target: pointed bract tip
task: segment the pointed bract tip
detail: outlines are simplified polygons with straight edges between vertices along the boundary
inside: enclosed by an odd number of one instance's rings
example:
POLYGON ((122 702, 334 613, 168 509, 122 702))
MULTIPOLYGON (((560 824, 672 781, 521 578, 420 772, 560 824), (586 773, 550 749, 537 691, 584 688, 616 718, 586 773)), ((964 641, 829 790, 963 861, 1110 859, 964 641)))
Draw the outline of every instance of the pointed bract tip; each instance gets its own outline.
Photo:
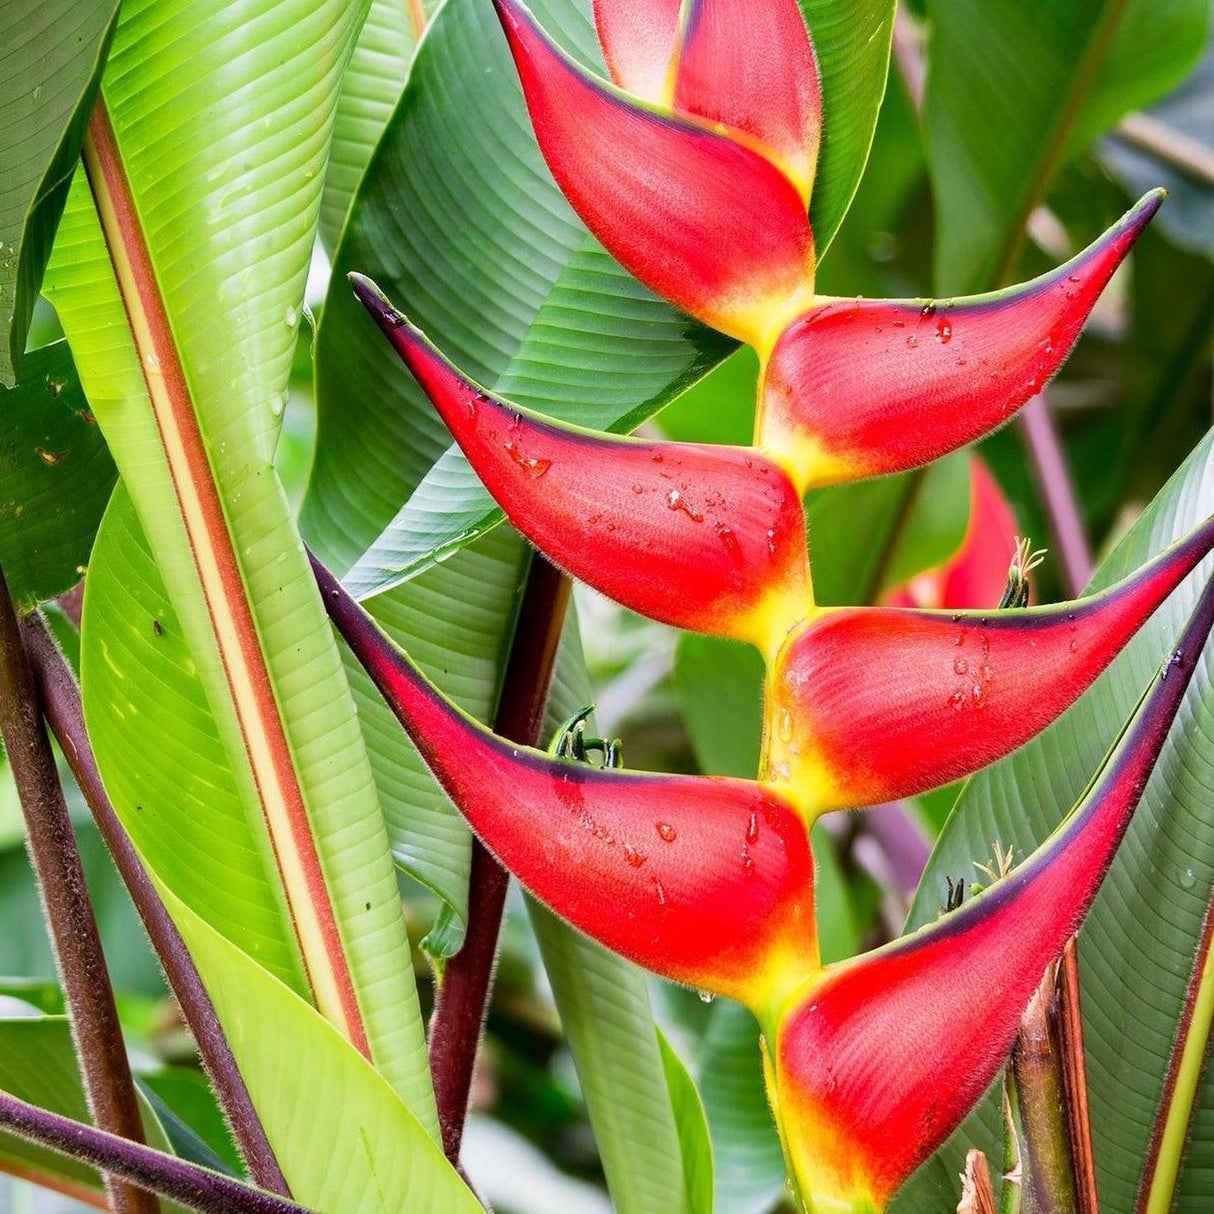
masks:
POLYGON ((381 327, 386 330, 396 328, 405 323, 405 318, 391 303, 385 294, 371 278, 356 272, 349 272, 347 278, 355 295, 381 327))
POLYGON ((1163 187, 1157 187, 1144 194, 1127 213, 1123 222, 1140 233, 1152 219, 1168 196, 1168 190, 1163 187))

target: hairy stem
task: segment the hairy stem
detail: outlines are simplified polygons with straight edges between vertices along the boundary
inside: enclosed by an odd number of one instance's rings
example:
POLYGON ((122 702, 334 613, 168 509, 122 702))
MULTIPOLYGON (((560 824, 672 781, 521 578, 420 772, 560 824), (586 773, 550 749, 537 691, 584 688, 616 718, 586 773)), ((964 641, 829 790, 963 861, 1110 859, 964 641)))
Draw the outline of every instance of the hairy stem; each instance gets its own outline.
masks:
POLYGON ((32 614, 21 622, 22 639, 44 712, 149 936, 185 1020, 194 1037, 202 1061, 253 1180, 262 1188, 289 1197, 289 1190, 243 1080, 213 1006, 185 944, 143 866, 104 789, 86 730, 79 690, 71 670, 40 616, 32 614))
MULTIPOLYGON (((476 1057, 489 997, 509 874, 474 837, 470 877, 468 926, 463 947, 446 965, 430 1027, 429 1056, 445 1154, 453 1163, 458 1161, 476 1057)), ((532 559, 494 722, 494 731, 512 741, 534 746, 538 741, 570 591, 569 580, 538 554, 532 559)))
MULTIPOLYGON (((111 984, 75 838, 51 748, 43 724, 36 686, 25 653, 19 624, 3 574, 0 569, 0 728, 25 819, 27 842, 67 1002, 89 1110, 97 1126, 125 1138, 143 1142, 143 1129, 111 984)), ((117 1214, 154 1214, 159 1208, 155 1198, 107 1176, 107 1189, 117 1214)))
POLYGON ((91 1165, 144 1191, 149 1201, 154 1203, 153 1192, 186 1207, 209 1214, 300 1214, 305 1208, 272 1194, 257 1190, 230 1178, 99 1129, 44 1110, 0 1090, 0 1127, 36 1144, 91 1165))

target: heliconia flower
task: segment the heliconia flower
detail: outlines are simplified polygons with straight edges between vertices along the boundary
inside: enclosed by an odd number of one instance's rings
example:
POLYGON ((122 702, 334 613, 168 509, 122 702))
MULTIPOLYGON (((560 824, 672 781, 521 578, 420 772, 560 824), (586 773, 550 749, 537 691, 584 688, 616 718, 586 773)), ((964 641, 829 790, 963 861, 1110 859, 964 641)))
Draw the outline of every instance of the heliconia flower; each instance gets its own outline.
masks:
POLYGON ((1069 354, 1100 293, 1160 205, 1165 192, 1157 190, 1146 195, 1113 228, 1067 264, 1028 283, 999 292, 952 301, 820 299, 787 328, 771 354, 761 392, 760 444, 786 458, 801 490, 919 467, 996 429, 1043 387, 1069 354))
MULTIPOLYGON (((816 254, 801 188, 750 144, 716 129, 709 122, 652 105, 587 72, 552 41, 518 0, 494 0, 513 54, 540 147, 556 181, 586 225, 630 272, 658 293, 711 326, 767 350, 788 322, 810 305, 816 254)), ((731 74, 738 80, 746 76, 740 67, 731 74)))
POLYGON ((604 435, 551 421, 487 392, 464 377, 364 277, 352 276, 354 288, 436 407, 481 480, 513 522, 551 561, 629 608, 667 624, 751 641, 772 656, 792 625, 804 617, 812 603, 803 507, 785 471, 752 449, 643 440, 604 435))
POLYGON ((803 821, 781 794, 756 782, 719 778, 655 775, 601 769, 507 742, 472 720, 446 699, 384 635, 323 567, 312 561, 331 618, 413 740, 430 769, 489 850, 542 902, 596 940, 662 976, 767 1009, 818 966, 812 855, 803 821))
POLYGON ((729 135, 749 143, 786 173, 808 204, 816 163, 821 125, 821 94, 816 61, 808 30, 796 0, 689 0, 679 24, 679 5, 668 0, 639 4, 634 0, 595 0, 595 17, 609 68, 617 84, 643 98, 706 121, 729 135))
POLYGON ((1016 551, 1017 523, 1011 506, 981 456, 971 455, 969 459, 970 473, 970 503, 968 524, 961 545, 943 564, 923 572, 888 593, 884 600, 886 606, 938 609, 990 608, 999 603, 1007 585, 1009 562, 1016 551))
POLYGON ((1084 798, 1048 840, 1009 876, 929 926, 878 951, 827 969, 793 995, 778 1030, 773 1063, 775 1104, 798 1183, 814 1211, 880 1211, 898 1187, 956 1128, 1006 1059, 1021 1016, 1047 965, 1057 957, 1091 904, 1156 763, 1214 620, 1214 585, 1205 588, 1176 651, 1084 798))
POLYGON ((1214 548, 1213 518, 1127 578, 1102 593, 1069 603, 1021 610, 953 613, 881 608, 823 609, 784 645, 771 676, 764 776, 783 783, 809 814, 900 799, 952 781, 1010 753, 1053 721, 1077 699, 1186 575, 1214 548))

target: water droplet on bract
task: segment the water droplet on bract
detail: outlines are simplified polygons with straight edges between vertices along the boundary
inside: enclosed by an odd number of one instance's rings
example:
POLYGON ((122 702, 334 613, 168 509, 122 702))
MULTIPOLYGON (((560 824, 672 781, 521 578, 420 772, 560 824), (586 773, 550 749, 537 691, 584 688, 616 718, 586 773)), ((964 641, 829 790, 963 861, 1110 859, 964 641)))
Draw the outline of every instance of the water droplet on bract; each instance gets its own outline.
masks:
POLYGON ((929 318, 935 315, 937 311, 937 304, 929 302, 921 308, 920 315, 925 318, 929 318))
POLYGON ((974 684, 972 691, 973 702, 981 709, 985 709, 986 705, 984 688, 979 684, 974 684))
POLYGON ((776 554, 776 534, 773 528, 767 531, 769 554, 774 557, 776 554))
POLYGON ((299 313, 297 309, 291 305, 285 308, 284 319, 286 325, 289 329, 293 329, 297 326, 299 318, 299 313))
POLYGON ((747 844, 753 844, 757 842, 759 837, 759 824, 757 812, 752 811, 749 816, 746 838, 747 844))
POLYGON ((953 644, 958 647, 963 645, 965 641, 966 633, 962 630, 954 639, 953 644))
POLYGON ((671 824, 664 822, 660 822, 656 824, 657 832, 660 838, 667 843, 675 841, 677 834, 676 828, 671 824))
POLYGON ((1188 889, 1192 889, 1196 883, 1196 874, 1192 868, 1186 868, 1180 874, 1180 883, 1183 888, 1188 889))
POLYGON ((938 324, 936 330, 936 340, 942 344, 946 344, 951 340, 952 334, 952 328, 948 321, 942 319, 938 324))
POLYGON ((154 353, 147 353, 144 358, 144 362, 146 367, 149 371, 156 372, 160 371, 160 361, 158 355, 154 353))
POLYGON ((918 338, 913 335, 909 335, 906 339, 906 343, 907 347, 913 349, 918 347, 918 338))
POLYGON ((660 907, 666 907, 666 896, 664 888, 661 882, 655 880, 654 884, 657 901, 660 907))
POLYGON ((698 991, 698 995, 701 1001, 706 1004, 712 1004, 715 1000, 716 996, 711 992, 702 989, 698 991))
POLYGON ((644 493, 644 486, 638 483, 634 483, 632 486, 632 492, 637 495, 640 495, 644 493))
POLYGON ((284 411, 289 399, 289 391, 285 389, 282 393, 271 398, 270 404, 271 412, 276 416, 280 416, 284 411))
POLYGON ((960 713, 963 709, 965 704, 965 694, 961 691, 956 691, 950 697, 949 703, 954 712, 960 713))
POLYGON ((780 714, 779 723, 779 735, 782 741, 786 743, 792 740, 793 732, 793 717, 791 712, 788 708, 784 708, 780 714))
POLYGON ((641 867, 646 861, 646 856, 631 845, 625 843, 623 850, 625 858, 629 865, 635 868, 641 867))
POLYGON ((1079 275, 1071 275, 1067 277, 1069 282, 1077 284, 1083 281, 1079 275))
POLYGON ((667 494, 666 501, 669 509, 685 513, 693 522, 703 522, 703 515, 690 505, 679 489, 672 489, 667 494))
POLYGON ((1070 652, 1075 653, 1078 649, 1078 640, 1072 639, 1069 646, 1070 652))
POLYGON ((653 462, 659 463, 663 462, 663 454, 659 451, 652 452, 650 457, 653 462))
POLYGON ((733 531, 728 525, 718 522, 715 526, 715 532, 725 546, 735 558, 740 556, 740 549, 735 535, 733 531))
POLYGON ((968 669, 968 663, 966 659, 962 657, 957 657, 954 661, 954 670, 957 675, 964 675, 968 669))

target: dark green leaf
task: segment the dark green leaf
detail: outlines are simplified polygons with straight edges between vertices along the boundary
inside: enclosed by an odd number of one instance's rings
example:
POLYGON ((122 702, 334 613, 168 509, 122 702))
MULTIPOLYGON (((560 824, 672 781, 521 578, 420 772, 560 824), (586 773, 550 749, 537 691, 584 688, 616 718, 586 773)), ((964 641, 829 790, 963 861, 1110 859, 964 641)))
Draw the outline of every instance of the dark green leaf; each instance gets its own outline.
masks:
POLYGON ((931 50, 924 117, 937 213, 936 289, 949 295, 995 287, 1014 272, 1016 251, 1031 211, 1042 202, 1060 166, 1131 110, 1156 100, 1181 79, 1201 53, 1211 10, 1206 0, 930 0, 931 50))
POLYGON ((26 354, 16 388, 0 390, 0 564, 15 604, 25 611, 68 590, 81 579, 103 511, 118 477, 103 437, 85 401, 67 343, 62 341, 26 354))
POLYGON ((22 357, 31 316, 101 76, 119 0, 0 0, 0 217, 0 385, 12 386, 22 357))

